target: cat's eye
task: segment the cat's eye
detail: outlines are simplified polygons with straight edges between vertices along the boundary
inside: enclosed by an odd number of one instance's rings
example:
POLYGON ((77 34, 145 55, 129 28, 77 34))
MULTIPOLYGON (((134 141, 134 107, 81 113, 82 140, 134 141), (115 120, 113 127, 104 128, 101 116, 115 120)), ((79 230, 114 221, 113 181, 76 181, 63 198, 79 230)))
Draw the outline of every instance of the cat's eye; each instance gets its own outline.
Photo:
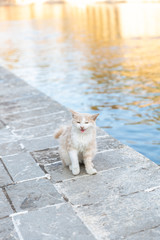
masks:
POLYGON ((85 124, 88 124, 88 122, 85 122, 85 124))
POLYGON ((80 124, 79 120, 77 123, 80 124))

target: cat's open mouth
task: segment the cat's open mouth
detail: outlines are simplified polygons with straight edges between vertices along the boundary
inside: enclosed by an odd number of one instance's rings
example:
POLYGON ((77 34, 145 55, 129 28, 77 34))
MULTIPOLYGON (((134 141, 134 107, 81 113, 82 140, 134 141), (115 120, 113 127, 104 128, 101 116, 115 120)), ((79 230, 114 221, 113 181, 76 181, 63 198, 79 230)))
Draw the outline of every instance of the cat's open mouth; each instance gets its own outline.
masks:
POLYGON ((82 132, 86 131, 86 129, 82 128, 80 128, 81 133, 82 132))

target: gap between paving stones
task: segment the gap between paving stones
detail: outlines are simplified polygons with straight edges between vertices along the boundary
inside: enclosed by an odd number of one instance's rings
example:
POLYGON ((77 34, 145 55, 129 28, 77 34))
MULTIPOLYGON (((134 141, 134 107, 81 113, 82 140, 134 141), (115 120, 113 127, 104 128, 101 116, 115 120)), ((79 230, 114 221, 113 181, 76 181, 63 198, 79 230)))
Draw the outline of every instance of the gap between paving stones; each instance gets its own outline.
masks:
MULTIPOLYGON (((15 115, 20 114, 32 112, 42 110, 42 111, 48 109, 49 106, 43 106, 45 107, 40 107, 28 109, 28 110, 13 112, 14 113, 9 113, 3 114, 5 117, 6 118, 10 117, 11 115, 11 117, 15 115)), ((63 113, 64 111, 65 110, 60 110, 62 111, 58 111, 53 113, 42 113, 42 115, 38 115, 38 117, 49 114, 55 114, 55 115, 59 113, 63 113)), ((25 119, 30 119, 35 117, 28 117, 30 118, 24 117, 18 120, 10 120, 13 121, 22 121, 23 119, 27 120, 25 119)))
MULTIPOLYGON (((76 181, 78 179, 89 177, 91 176, 87 174, 85 175, 76 176, 74 177, 69 179, 65 179, 59 182, 53 183, 54 187, 56 188, 59 193, 65 197, 65 199, 68 199, 67 202, 68 200, 71 204, 72 205, 79 206, 81 205, 76 205, 70 202, 68 198, 62 191, 60 186, 61 184, 61 183, 65 182, 76 181)), ((136 194, 142 192, 152 192, 160 188, 160 185, 156 186, 150 188, 144 189, 138 191, 132 192, 128 194, 124 194, 118 196, 122 197, 126 197, 130 195, 136 194)), ((107 170, 98 171, 97 174, 97 175, 103 173, 110 171, 112 171, 116 169, 120 169, 124 167, 117 167, 115 168, 111 168, 107 170)), ((130 166, 126 167, 129 168, 130 168, 130 166)))
MULTIPOLYGON (((11 123, 15 123, 25 121, 37 119, 37 116, 33 117, 25 118, 22 119, 16 120, 11 120, 11 123)), ((38 118, 42 117, 46 117, 54 115, 57 115, 66 112, 64 111, 57 111, 59 112, 49 113, 38 116, 38 118)), ((42 125, 42 126, 46 124, 42 124, 38 126, 41 126, 42 125)), ((59 118, 54 118, 57 119, 58 119, 62 116, 57 117, 59 118)), ((30 128, 32 127, 27 127, 30 128)), ((24 127, 23 129, 25 129, 24 127)))
POLYGON ((14 213, 15 211, 16 213, 16 210, 11 199, 8 194, 5 188, 6 187, 2 187, 2 190, 11 207, 14 213))

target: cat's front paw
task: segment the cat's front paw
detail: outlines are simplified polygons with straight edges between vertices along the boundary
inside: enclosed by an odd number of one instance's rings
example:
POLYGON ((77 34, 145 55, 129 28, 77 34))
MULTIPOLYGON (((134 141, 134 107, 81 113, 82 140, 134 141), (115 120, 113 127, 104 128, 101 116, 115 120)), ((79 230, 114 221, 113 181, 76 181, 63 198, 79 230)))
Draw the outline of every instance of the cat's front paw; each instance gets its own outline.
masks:
POLYGON ((80 172, 80 168, 79 167, 73 168, 72 166, 72 174, 74 175, 78 175, 80 172))
POLYGON ((92 175, 97 174, 97 170, 94 168, 86 168, 86 170, 87 174, 92 175))

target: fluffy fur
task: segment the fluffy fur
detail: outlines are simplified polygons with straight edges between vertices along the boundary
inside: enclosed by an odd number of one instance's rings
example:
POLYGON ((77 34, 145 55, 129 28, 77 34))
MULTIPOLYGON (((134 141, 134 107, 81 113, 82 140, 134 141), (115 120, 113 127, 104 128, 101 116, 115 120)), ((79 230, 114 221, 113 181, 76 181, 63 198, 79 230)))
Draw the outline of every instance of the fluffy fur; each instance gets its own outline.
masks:
POLYGON ((55 139, 59 138, 60 145, 59 150, 60 157, 64 165, 64 166, 68 166, 71 171, 72 171, 73 175, 78 175, 80 172, 80 166, 79 164, 83 162, 85 166, 86 172, 89 174, 96 174, 97 172, 93 165, 92 161, 94 156, 95 156, 96 150, 96 126, 95 121, 99 114, 94 114, 94 115, 83 113, 78 113, 72 110, 71 109, 72 115, 72 124, 67 126, 64 126, 55 131, 54 137, 57 138, 55 139))

